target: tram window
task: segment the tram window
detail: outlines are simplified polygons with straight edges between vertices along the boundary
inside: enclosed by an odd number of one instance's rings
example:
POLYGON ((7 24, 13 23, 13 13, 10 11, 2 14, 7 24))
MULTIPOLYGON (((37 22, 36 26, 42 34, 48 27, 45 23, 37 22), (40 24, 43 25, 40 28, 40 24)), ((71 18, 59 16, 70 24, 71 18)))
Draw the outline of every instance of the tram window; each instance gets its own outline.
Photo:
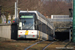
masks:
POLYGON ((22 24, 19 24, 22 30, 33 30, 34 28, 34 17, 33 19, 34 15, 22 15, 21 19, 20 17, 20 22, 18 22, 22 24))
POLYGON ((34 13, 20 13, 19 16, 20 21, 22 22, 22 26, 21 29, 24 30, 32 30, 37 29, 35 24, 36 24, 35 20, 36 22, 36 14, 34 13))

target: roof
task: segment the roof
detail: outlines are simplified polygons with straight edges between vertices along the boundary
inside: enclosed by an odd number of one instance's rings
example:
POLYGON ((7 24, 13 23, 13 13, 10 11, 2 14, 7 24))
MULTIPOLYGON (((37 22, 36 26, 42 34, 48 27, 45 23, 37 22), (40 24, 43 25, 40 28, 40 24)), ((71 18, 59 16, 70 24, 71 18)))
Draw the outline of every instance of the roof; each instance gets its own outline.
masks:
POLYGON ((20 11, 19 13, 23 12, 22 13, 28 12, 32 12, 36 13, 38 11, 20 11))

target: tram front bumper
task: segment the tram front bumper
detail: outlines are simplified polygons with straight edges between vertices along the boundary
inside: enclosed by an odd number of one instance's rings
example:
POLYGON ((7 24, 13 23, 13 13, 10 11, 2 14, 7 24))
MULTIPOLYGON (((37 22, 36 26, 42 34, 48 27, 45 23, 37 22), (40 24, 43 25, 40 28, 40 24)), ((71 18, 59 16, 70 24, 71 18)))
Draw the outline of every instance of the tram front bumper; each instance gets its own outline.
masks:
POLYGON ((30 39, 28 38, 32 39, 30 38, 37 39, 37 35, 18 35, 18 38, 23 38, 28 39, 26 38, 30 39))

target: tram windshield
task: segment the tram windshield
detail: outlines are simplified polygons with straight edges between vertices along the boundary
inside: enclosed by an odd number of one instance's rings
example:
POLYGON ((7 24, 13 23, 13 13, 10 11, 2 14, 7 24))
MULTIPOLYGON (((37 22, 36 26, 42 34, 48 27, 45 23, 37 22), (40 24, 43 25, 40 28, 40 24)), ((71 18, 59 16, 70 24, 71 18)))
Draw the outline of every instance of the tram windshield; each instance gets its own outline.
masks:
POLYGON ((19 27, 19 30, 34 30, 34 15, 21 15, 20 18, 19 25, 18 29, 19 27))

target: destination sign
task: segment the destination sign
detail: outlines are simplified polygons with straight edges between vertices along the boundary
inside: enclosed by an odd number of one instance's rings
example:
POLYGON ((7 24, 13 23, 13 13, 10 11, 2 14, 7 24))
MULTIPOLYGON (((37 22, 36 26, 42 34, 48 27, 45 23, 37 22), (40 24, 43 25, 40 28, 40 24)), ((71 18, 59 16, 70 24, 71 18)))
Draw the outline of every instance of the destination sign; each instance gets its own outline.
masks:
POLYGON ((33 18, 33 16, 24 16, 24 15, 19 18, 33 18))

